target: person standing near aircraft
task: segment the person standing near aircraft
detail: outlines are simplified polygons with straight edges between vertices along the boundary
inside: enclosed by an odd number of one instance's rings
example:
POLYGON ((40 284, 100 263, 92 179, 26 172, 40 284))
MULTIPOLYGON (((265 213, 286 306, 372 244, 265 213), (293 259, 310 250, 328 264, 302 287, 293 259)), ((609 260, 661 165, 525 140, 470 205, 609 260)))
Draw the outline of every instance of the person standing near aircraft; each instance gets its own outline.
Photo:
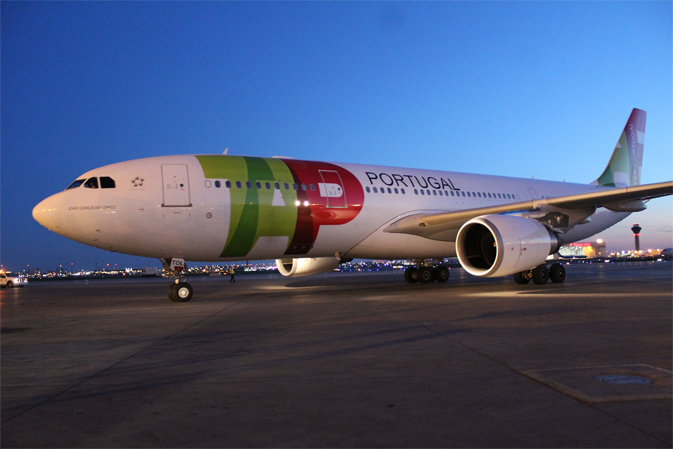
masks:
POLYGON ((232 268, 230 268, 228 272, 231 277, 230 279, 230 283, 235 283, 235 270, 232 266, 232 268))

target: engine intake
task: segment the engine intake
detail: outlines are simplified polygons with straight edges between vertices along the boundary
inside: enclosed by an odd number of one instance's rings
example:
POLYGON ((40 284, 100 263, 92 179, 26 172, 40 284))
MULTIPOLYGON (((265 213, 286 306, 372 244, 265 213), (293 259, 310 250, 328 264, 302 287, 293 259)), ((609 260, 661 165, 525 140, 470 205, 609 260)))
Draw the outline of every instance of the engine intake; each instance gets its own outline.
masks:
POLYGON ((537 221, 521 217, 505 215, 485 215, 471 220, 464 224, 459 231, 456 240, 456 249, 459 260, 464 269, 472 275, 488 277, 504 276, 531 269, 543 263, 548 255, 552 254, 558 250, 559 244, 557 237, 543 225, 537 221))
POLYGON ((284 276, 306 276, 331 271, 335 269, 342 261, 334 257, 325 257, 323 258, 304 258, 282 259, 277 259, 276 264, 280 273, 284 276))

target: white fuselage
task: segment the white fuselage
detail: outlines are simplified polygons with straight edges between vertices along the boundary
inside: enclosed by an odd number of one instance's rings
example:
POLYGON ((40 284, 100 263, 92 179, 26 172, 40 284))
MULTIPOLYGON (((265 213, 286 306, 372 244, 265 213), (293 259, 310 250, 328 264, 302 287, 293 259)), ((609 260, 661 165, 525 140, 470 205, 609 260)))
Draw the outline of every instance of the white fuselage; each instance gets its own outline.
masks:
MULTIPOLYGON (((408 215, 463 210, 595 191, 597 186, 473 174, 353 164, 332 164, 282 159, 245 158, 234 156, 203 156, 185 155, 148 158, 108 165, 85 173, 80 180, 99 179, 97 188, 80 185, 47 198, 34 209, 35 218, 52 231, 79 242, 106 250, 140 256, 167 259, 178 257, 194 261, 219 261, 341 256, 351 258, 392 259, 424 259, 456 256, 455 241, 435 240, 415 235, 383 232, 388 225, 408 215), (103 188, 103 178, 114 180, 114 187, 103 188)), ((629 215, 599 208, 590 221, 576 226, 558 237, 565 244, 587 238, 613 225, 629 215)))

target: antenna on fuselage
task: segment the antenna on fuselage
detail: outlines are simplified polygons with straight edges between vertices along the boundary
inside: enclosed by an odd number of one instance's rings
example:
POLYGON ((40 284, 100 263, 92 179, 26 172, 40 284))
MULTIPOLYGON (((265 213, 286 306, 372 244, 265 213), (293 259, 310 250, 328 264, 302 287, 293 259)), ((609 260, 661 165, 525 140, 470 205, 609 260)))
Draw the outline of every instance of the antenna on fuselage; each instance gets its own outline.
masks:
POLYGON ((221 154, 226 155, 227 155, 228 151, 228 147, 226 148, 225 149, 223 153, 221 154))

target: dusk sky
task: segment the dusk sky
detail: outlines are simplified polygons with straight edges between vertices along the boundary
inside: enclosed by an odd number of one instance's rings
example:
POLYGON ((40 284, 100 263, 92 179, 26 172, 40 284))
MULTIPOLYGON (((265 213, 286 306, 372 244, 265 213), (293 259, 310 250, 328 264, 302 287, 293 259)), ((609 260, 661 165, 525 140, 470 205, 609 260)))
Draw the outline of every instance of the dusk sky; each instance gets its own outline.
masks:
MULTIPOLYGON (((158 261, 112 253, 73 242, 42 227, 32 219, 32 208, 43 199, 63 189, 84 172, 100 166, 135 158, 186 153, 247 155, 389 165, 588 183, 602 174, 632 108, 647 110, 642 184, 673 180, 673 45, 672 2, 183 2, 1 2, 1 234, 0 261, 6 270, 20 271, 29 265, 47 270, 73 265, 78 270, 117 264, 121 267, 159 266, 158 261)), ((642 248, 673 247, 673 199, 653 199, 647 211, 633 215, 601 235, 610 250, 633 249, 632 222, 642 223, 642 248)))

